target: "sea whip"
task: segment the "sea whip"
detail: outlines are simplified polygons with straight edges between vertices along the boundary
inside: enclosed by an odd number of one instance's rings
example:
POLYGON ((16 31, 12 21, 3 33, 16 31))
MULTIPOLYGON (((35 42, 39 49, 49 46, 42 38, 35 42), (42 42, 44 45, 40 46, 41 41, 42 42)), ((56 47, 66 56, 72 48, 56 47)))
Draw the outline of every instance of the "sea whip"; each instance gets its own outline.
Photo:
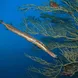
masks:
POLYGON ((7 29, 15 33, 24 38, 30 42, 34 44, 43 50, 51 56, 55 58, 57 57, 54 53, 49 50, 43 43, 29 35, 29 34, 22 32, 11 25, 9 24, 4 23, 6 22, 0 21, 0 23, 4 25, 7 29))

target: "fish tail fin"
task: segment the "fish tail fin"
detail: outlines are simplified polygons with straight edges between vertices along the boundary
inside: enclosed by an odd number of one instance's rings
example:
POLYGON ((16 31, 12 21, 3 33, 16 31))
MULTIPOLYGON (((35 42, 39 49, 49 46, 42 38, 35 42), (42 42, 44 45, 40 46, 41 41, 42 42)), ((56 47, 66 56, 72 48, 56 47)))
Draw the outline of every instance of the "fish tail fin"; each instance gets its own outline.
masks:
POLYGON ((0 20, 0 24, 2 24, 3 20, 0 20))

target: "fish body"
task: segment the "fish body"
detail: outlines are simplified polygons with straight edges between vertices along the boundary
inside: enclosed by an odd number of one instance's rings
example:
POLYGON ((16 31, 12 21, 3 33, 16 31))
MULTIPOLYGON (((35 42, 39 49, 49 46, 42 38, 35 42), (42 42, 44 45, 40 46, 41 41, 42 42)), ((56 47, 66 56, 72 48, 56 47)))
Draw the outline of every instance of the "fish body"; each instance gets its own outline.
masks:
POLYGON ((24 38, 28 41, 34 44, 43 50, 51 56, 55 58, 57 57, 54 53, 49 50, 43 43, 38 40, 34 38, 28 34, 20 31, 11 25, 9 24, 4 23, 6 22, 0 21, 0 23, 4 25, 7 29, 15 33, 24 38))

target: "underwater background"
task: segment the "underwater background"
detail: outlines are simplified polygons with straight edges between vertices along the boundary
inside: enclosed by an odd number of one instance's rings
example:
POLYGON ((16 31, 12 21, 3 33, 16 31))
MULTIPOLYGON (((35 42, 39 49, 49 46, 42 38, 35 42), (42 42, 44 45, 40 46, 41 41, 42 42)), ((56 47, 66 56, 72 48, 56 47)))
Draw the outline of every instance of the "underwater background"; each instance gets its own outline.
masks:
MULTIPOLYGON (((35 62, 34 62, 26 57, 24 54, 24 53, 28 53, 28 54, 40 57, 45 59, 49 61, 50 62, 54 59, 51 57, 43 51, 42 50, 38 50, 36 46, 35 46, 31 43, 27 41, 21 37, 15 34, 8 30, 2 25, 0 25, 0 78, 49 78, 42 75, 36 73, 30 72, 27 70, 29 66, 37 66, 38 68, 39 64, 35 62)), ((3 21, 12 25, 19 29, 23 27, 20 26, 20 24, 24 16, 31 15, 31 16, 33 15, 38 16, 38 12, 34 13, 36 12, 29 11, 29 12, 25 14, 19 10, 19 7, 24 4, 34 4, 39 5, 43 2, 45 2, 45 0, 1 0, 0 3, 0 20, 4 20, 3 21)), ((78 78, 78 73, 75 74, 75 75, 71 77, 72 78, 78 78)), ((57 77, 60 78, 70 78, 69 76, 59 76, 61 77, 57 77)), ((34 36, 35 38, 39 39, 42 37, 39 35, 34 36)), ((60 3, 60 0, 55 0, 59 3, 60 3)))

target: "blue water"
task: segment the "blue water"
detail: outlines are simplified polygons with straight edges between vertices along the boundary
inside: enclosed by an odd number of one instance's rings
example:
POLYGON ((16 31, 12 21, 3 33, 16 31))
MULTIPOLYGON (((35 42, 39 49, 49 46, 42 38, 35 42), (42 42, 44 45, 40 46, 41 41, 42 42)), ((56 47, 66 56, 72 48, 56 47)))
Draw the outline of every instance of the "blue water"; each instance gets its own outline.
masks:
MULTIPOLYGON (((46 57, 50 57, 45 53, 44 52, 41 56, 38 50, 38 54, 36 50, 34 53, 34 50, 32 50, 33 45, 21 37, 13 33, 8 30, 2 25, 0 25, 0 78, 33 78, 29 76, 28 76, 26 72, 29 72, 26 69, 29 67, 27 66, 34 65, 39 65, 35 63, 31 60, 25 57, 24 52, 28 53, 32 55, 39 55, 39 56, 44 58, 46 55, 46 57)), ((11 24, 16 27, 19 28, 20 24, 21 21, 24 16, 24 14, 23 13, 19 11, 18 7, 24 4, 34 4, 39 5, 41 1, 43 1, 44 3, 45 0, 0 0, 0 20, 2 20, 7 23, 11 24)), ((39 78, 37 75, 35 78, 39 78)), ((30 11, 28 14, 31 15, 30 11)), ((43 76, 39 77, 42 78, 43 78, 43 76)), ((50 58, 49 59, 49 61, 51 61, 50 58)), ((64 78, 63 76, 62 78, 64 78)), ((67 78, 66 76, 65 78, 67 78)), ((59 0, 58 1, 59 3, 59 0)))
MULTIPOLYGON (((29 65, 33 65, 33 61, 30 60, 25 57, 24 52, 29 53, 33 54, 32 53, 32 50, 29 50, 32 48, 32 44, 27 41, 24 39, 13 33, 8 30, 2 25, 0 25, 0 78, 29 78, 26 73, 27 72, 26 70, 29 65)), ((32 4, 30 3, 35 4, 33 3, 38 4, 40 3, 40 0, 39 1, 35 0, 31 1, 32 0, 1 0, 0 3, 0 20, 2 20, 7 23, 11 24, 16 27, 18 28, 24 15, 23 13, 19 11, 18 7, 24 4, 32 4)), ((30 12, 29 14, 31 14, 30 12)))

